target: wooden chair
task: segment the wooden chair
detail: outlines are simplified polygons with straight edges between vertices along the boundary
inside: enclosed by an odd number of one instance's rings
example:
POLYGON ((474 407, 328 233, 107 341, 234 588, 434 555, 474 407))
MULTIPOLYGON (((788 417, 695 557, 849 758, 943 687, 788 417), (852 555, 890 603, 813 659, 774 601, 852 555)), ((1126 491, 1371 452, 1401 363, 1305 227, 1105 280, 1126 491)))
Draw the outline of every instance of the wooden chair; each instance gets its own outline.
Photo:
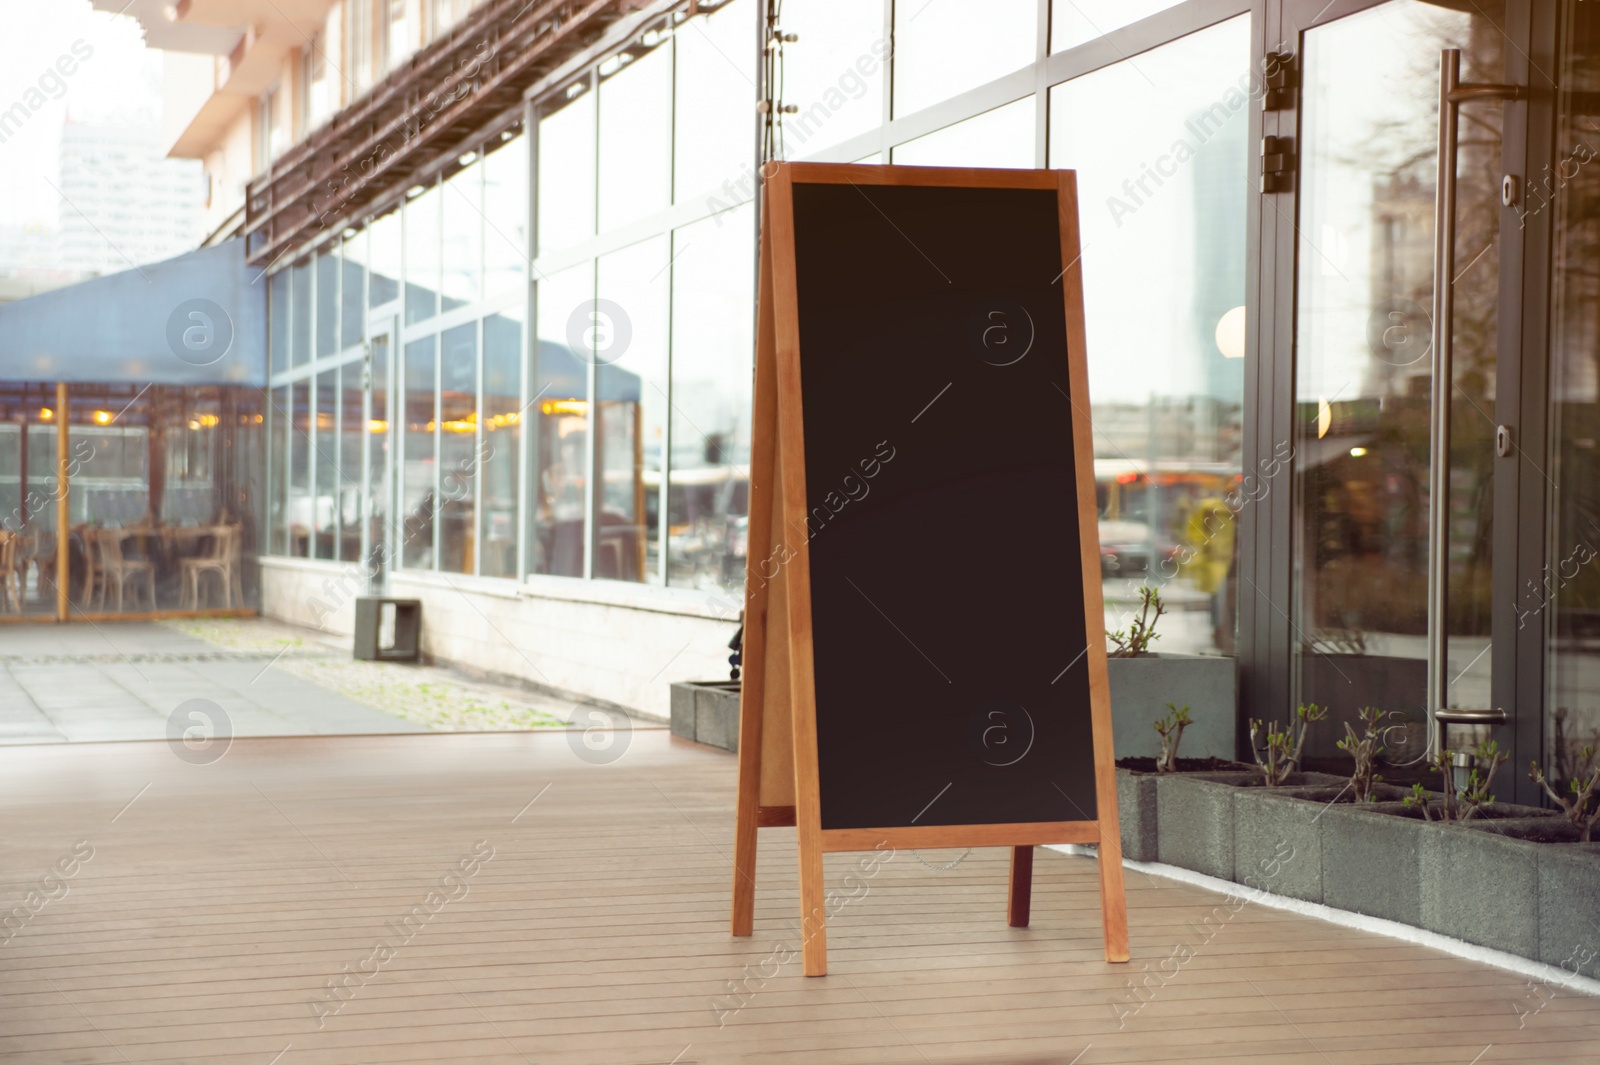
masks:
POLYGON ((102 574, 99 592, 103 606, 106 590, 114 584, 116 592, 116 612, 123 612, 125 590, 129 580, 133 581, 135 589, 143 582, 151 611, 155 610, 154 583, 154 564, 148 560, 126 559, 122 554, 123 530, 99 530, 94 538, 99 550, 100 567, 102 574))
POLYGON ((180 570, 182 585, 181 609, 200 610, 201 578, 209 572, 217 576, 224 606, 229 609, 233 607, 235 590, 239 583, 239 542, 240 526, 220 525, 211 529, 212 541, 206 555, 180 560, 180 570))
POLYGON ((17 577, 17 552, 22 539, 19 535, 5 530, 0 530, 0 608, 13 613, 20 613, 22 609, 22 589, 17 577))

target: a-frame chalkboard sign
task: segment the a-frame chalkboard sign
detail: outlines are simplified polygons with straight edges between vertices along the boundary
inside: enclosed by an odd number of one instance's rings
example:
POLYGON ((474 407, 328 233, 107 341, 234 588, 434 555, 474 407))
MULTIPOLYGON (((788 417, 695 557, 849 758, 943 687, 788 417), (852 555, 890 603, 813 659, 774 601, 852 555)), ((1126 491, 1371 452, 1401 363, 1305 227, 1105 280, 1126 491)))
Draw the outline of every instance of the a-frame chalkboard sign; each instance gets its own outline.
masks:
POLYGON ((1028 924, 1033 846, 1048 843, 1098 843, 1105 955, 1126 962, 1128 945, 1106 664, 1074 172, 779 163, 769 168, 763 198, 732 931, 752 934, 758 828, 795 825, 798 836, 804 972, 826 973, 824 852, 926 847, 1011 846, 1010 924, 1028 924))

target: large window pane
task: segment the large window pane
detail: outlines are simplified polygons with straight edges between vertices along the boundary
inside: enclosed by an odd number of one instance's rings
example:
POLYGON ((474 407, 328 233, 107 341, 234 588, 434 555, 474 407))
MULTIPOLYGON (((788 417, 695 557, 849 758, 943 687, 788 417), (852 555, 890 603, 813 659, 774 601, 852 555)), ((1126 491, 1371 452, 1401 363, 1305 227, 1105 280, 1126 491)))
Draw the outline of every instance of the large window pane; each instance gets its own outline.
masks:
POLYGON ((436 338, 429 336, 405 345, 403 372, 404 439, 401 506, 401 564, 406 567, 432 569, 435 516, 437 508, 435 446, 436 427, 435 404, 436 338))
POLYGON ((680 229, 673 235, 672 400, 668 506, 668 584, 723 590, 736 598, 744 580, 747 547, 754 284, 752 205, 680 229))
POLYGON ((476 162, 453 175, 445 182, 441 193, 444 219, 443 240, 443 310, 448 311, 479 299, 481 295, 481 266, 483 223, 481 170, 476 162))
POLYGON ((291 361, 293 366, 305 365, 311 358, 312 328, 312 282, 310 261, 306 260, 291 267, 291 361))
POLYGON ((598 217, 602 233, 667 207, 669 200, 671 145, 671 49, 660 47, 630 62, 602 81, 599 90, 599 136, 598 217))
POLYGON ((882 4, 860 0, 809 0, 784 6, 782 30, 797 34, 798 41, 784 45, 784 103, 798 107, 797 113, 783 118, 785 158, 801 158, 880 126, 883 115, 883 58, 889 54, 889 42, 885 39, 882 4))
POLYGON ((582 335, 594 298, 594 262, 588 261, 537 281, 537 336, 530 417, 534 417, 533 458, 535 478, 534 537, 530 547, 532 572, 569 576, 583 576, 584 520, 589 468, 589 361, 573 349, 585 346, 582 335), (575 329, 580 335, 575 342, 569 337, 575 329))
POLYGON ((366 512, 372 553, 369 557, 368 573, 380 583, 393 560, 386 549, 391 511, 392 489, 390 469, 391 442, 393 438, 390 404, 390 335, 384 332, 373 337, 371 347, 371 407, 367 430, 369 473, 367 488, 366 512))
POLYGON ((336 557, 335 544, 338 515, 337 501, 339 480, 337 423, 339 404, 339 374, 337 368, 320 373, 316 378, 314 454, 313 458, 315 491, 312 510, 315 535, 314 557, 328 559, 336 557))
POLYGON ((1239 87, 1249 85, 1249 20, 1241 17, 1153 51, 1054 88, 1051 101, 1051 166, 1078 170, 1088 349, 1107 627, 1124 629, 1141 585, 1158 586, 1171 611, 1162 620, 1161 651, 1232 650, 1235 618, 1232 576, 1240 467, 1243 325, 1231 326, 1244 312, 1249 104, 1239 87))
POLYGON ((600 258, 597 264, 597 299, 588 330, 597 367, 595 424, 598 479, 593 540, 593 576, 632 581, 653 581, 659 572, 659 499, 667 408, 667 298, 670 291, 667 238, 661 235, 600 258))
POLYGON ((289 526, 289 554, 298 557, 310 556, 313 522, 310 470, 312 416, 309 381, 302 380, 291 385, 290 409, 292 416, 290 424, 288 520, 289 526))
POLYGON ((484 576, 517 577, 517 519, 520 490, 520 444, 523 414, 521 401, 524 309, 519 304, 483 320, 482 444, 478 472, 481 488, 479 571, 484 576))
POLYGON ((529 191, 527 179, 527 142, 520 134, 487 156, 483 163, 485 183, 484 195, 486 227, 485 238, 485 295, 492 296, 523 285, 527 276, 529 191))
POLYGON ((360 343, 363 337, 366 308, 365 288, 366 270, 367 233, 363 230, 348 237, 342 242, 343 256, 340 344, 341 348, 348 348, 360 343))
POLYGON ((752 170, 755 145, 757 6, 754 0, 736 0, 708 16, 688 20, 676 32, 675 199, 680 200, 718 190, 727 181, 736 181, 752 170))
POLYGON ((271 276, 268 293, 270 346, 270 371, 275 374, 289 368, 290 330, 290 285, 291 271, 281 270, 271 276))
POLYGON ((339 480, 336 489, 339 513, 337 518, 338 538, 336 549, 338 559, 345 561, 358 561, 360 557, 362 494, 363 490, 360 447, 364 438, 362 372, 363 364, 360 360, 343 363, 340 374, 339 431, 339 480))
POLYGON ((900 165, 958 166, 1033 168, 1035 158, 1035 98, 1027 97, 893 148, 893 161, 900 165))
POLYGON ((1556 313, 1551 340, 1551 448, 1548 469, 1555 486, 1544 586, 1524 588, 1516 604, 1518 624, 1547 624, 1550 655, 1543 764, 1556 787, 1564 793, 1581 774, 1582 747, 1600 744, 1600 646, 1593 637, 1600 614, 1600 567, 1593 563, 1600 546, 1600 352, 1600 212, 1600 169, 1593 163, 1600 151, 1600 65, 1594 62, 1595 43, 1600 42, 1600 9, 1593 4, 1568 4, 1560 82, 1557 164, 1529 190, 1522 212, 1554 211, 1556 313))
POLYGON ((432 185, 405 205, 405 270, 406 282, 405 321, 409 323, 425 320, 437 314, 437 299, 440 282, 440 199, 437 185, 432 185))
POLYGON ((968 0, 927 0, 923 3, 899 3, 895 4, 894 113, 899 118, 1031 64, 1035 59, 1038 13, 1037 0, 986 0, 981 15, 968 0))
POLYGON ((543 252, 569 246, 595 234, 595 177, 596 123, 595 94, 590 90, 555 111, 550 111, 556 104, 549 102, 542 105, 547 111, 539 124, 538 166, 538 248, 543 252))
POLYGON ((474 573, 476 551, 475 488, 477 472, 477 322, 471 322, 442 333, 440 420, 440 570, 457 573, 474 573))
POLYGON ((401 271, 401 211, 394 210, 369 224, 371 267, 369 306, 378 307, 398 297, 401 271))
POLYGON ((268 535, 269 553, 276 555, 288 554, 287 506, 289 475, 286 450, 290 433, 291 411, 288 387, 280 387, 270 391, 270 408, 266 415, 269 421, 269 450, 268 466, 269 476, 268 535))
POLYGON ((337 254, 330 250, 324 250, 317 256, 316 269, 317 302, 316 317, 316 352, 318 357, 335 354, 338 350, 339 324, 339 267, 337 254))
POLYGON ((1177 5, 1182 0, 1052 0, 1050 46, 1053 53, 1090 42, 1110 32, 1177 5))

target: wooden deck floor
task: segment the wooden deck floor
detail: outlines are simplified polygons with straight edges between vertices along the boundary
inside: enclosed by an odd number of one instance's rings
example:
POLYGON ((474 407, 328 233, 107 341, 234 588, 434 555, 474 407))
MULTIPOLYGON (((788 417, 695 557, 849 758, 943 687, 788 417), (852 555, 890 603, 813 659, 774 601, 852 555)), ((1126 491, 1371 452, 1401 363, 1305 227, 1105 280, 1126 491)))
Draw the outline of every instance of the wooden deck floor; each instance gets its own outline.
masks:
MULTIPOLYGON (((734 770, 733 758, 640 729, 623 758, 603 767, 578 760, 563 734, 239 740, 217 764, 186 765, 162 742, 0 750, 0 902, 24 907, 0 953, 0 1060, 26 1062, 187 1062, 294 1065, 364 1062, 580 1063, 803 1062, 1248 1062, 1254 1065, 1585 1063, 1600 1061, 1600 1001, 1557 990, 1541 1011, 1518 1019, 1540 995, 1524 978, 1424 949, 1250 904, 1233 913, 1222 895, 1134 873, 1128 880, 1134 965, 1115 967, 1101 961, 1093 860, 1040 852, 1031 929, 1005 926, 1005 854, 979 851, 946 870, 957 854, 895 854, 830 923, 830 976, 808 980, 775 949, 796 947, 793 830, 765 830, 755 937, 736 941, 727 932, 734 770), (1157 979, 1139 1011, 1126 983, 1157 971, 1181 943, 1194 957, 1157 979), (62 861, 72 876, 40 883, 62 861), (745 984, 741 1009, 728 981, 745 984)), ((831 856, 827 883, 840 887, 853 857, 831 856)))

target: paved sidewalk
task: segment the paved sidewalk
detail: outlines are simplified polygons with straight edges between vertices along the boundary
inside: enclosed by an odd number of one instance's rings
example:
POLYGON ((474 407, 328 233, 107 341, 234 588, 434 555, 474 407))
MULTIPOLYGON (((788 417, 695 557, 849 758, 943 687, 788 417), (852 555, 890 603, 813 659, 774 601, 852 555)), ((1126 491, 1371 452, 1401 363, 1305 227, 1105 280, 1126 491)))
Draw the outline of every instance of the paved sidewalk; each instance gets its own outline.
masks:
POLYGON ((261 619, 186 622, 0 626, 0 744, 163 740, 194 726, 239 737, 482 731, 567 727, 579 704, 471 680, 447 669, 395 663, 354 662, 346 639, 261 619))

